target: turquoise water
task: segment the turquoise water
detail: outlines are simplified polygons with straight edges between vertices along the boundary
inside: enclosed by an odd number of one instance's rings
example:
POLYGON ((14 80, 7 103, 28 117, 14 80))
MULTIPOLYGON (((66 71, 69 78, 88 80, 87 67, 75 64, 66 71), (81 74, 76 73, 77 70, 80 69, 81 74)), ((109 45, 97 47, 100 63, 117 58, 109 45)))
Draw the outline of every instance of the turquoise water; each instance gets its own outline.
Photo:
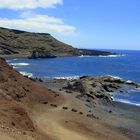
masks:
MULTIPOLYGON (((122 55, 103 57, 104 56, 96 57, 87 57, 89 56, 83 57, 63 57, 52 59, 38 59, 34 60, 30 59, 19 59, 7 60, 8 62, 9 63, 14 65, 15 69, 16 69, 24 74, 29 74, 29 76, 32 76, 44 78, 52 78, 56 77, 58 78, 60 77, 75 78, 79 76, 88 75, 92 76, 109 75, 120 77, 124 79, 134 81, 140 83, 140 51, 125 51, 120 50, 114 52, 118 52, 122 55)), ((133 92, 135 93, 125 94, 116 94, 114 97, 115 100, 119 100, 128 103, 140 104, 140 92, 133 92)))

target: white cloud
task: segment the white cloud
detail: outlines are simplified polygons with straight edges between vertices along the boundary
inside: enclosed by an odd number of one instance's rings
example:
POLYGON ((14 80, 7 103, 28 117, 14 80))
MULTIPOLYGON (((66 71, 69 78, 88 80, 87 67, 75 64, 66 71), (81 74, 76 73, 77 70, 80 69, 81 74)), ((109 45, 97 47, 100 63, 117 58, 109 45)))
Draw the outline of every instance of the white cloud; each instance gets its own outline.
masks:
POLYGON ((11 19, 13 18, 1 18, 0 16, 0 26, 3 27, 22 30, 33 32, 50 33, 57 33, 63 35, 70 35, 75 34, 75 32, 76 28, 73 26, 65 24, 63 20, 60 18, 53 17, 51 16, 36 14, 32 12, 34 10, 32 9, 41 8, 52 8, 59 4, 60 5, 64 4, 63 3, 63 0, 0 0, 0 9, 4 8, 8 9, 17 10, 21 10, 25 11, 17 18, 11 19))
POLYGON ((51 8, 56 6, 54 5, 61 4, 63 3, 63 0, 0 0, 0 8, 15 9, 13 10, 24 9, 28 9, 43 8, 51 8))
POLYGON ((46 15, 40 15, 32 14, 29 12, 25 12, 27 13, 23 13, 19 19, 12 19, 4 18, 0 18, 0 26, 3 27, 17 29, 28 31, 34 32, 49 33, 58 33, 62 35, 70 35, 75 34, 76 27, 68 25, 64 23, 62 19, 48 16, 46 15))

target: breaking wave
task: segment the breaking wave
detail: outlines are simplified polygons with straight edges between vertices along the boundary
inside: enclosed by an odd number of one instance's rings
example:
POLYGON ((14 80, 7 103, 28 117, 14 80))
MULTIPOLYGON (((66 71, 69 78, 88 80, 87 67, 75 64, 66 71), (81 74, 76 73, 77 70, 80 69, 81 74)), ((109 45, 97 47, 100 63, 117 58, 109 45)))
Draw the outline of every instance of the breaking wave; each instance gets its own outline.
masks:
POLYGON ((79 56, 80 58, 89 57, 96 57, 107 58, 111 58, 118 57, 127 56, 123 54, 124 55, 105 55, 107 56, 103 55, 95 56, 90 55, 92 56, 88 55, 83 55, 79 56))
POLYGON ((105 56, 101 55, 98 57, 108 57, 106 58, 110 57, 108 58, 114 57, 118 57, 127 56, 125 55, 109 55, 105 56))
POLYGON ((33 77, 33 75, 34 74, 30 73, 24 71, 20 71, 20 74, 24 75, 22 76, 33 77))
POLYGON ((114 99, 113 97, 113 100, 119 102, 129 104, 137 106, 140 106, 140 104, 135 102, 132 102, 128 100, 122 99, 114 99))
POLYGON ((57 80, 62 79, 71 80, 78 79, 81 77, 79 76, 66 76, 62 77, 54 77, 54 79, 59 79, 57 80))
POLYGON ((12 66, 29 66, 31 64, 27 63, 11 63, 12 66))

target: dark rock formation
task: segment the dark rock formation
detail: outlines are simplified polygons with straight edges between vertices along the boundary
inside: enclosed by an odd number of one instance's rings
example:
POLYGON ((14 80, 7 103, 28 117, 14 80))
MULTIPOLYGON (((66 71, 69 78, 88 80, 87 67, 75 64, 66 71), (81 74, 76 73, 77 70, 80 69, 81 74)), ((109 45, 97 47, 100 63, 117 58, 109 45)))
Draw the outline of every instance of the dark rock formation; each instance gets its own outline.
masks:
POLYGON ((96 56, 101 56, 99 55, 103 56, 114 55, 116 55, 116 53, 113 53, 105 51, 96 50, 84 49, 79 49, 82 55, 96 56))
POLYGON ((132 81, 131 83, 121 79, 112 77, 110 76, 92 77, 87 76, 83 76, 76 80, 72 80, 68 81, 67 86, 63 88, 70 91, 72 91, 82 93, 76 97, 79 98, 83 98, 84 96, 85 100, 87 97, 87 100, 86 101, 90 102, 88 103, 93 102, 99 100, 105 100, 109 102, 112 102, 112 99, 110 94, 109 93, 117 92, 121 92, 125 93, 129 91, 131 85, 131 89, 136 89, 140 86, 132 81), (126 88, 127 86, 128 88, 128 89, 126 88))

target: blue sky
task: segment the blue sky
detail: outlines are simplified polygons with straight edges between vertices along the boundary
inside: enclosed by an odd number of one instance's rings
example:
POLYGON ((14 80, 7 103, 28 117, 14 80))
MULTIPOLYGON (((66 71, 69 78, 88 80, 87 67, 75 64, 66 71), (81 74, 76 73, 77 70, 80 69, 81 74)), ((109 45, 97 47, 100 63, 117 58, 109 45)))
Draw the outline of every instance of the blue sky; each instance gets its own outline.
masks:
POLYGON ((140 1, 138 0, 77 0, 19 0, 0 0, 0 26, 5 27, 14 28, 28 31, 37 32, 49 32, 60 40, 70 44, 78 48, 94 48, 101 49, 99 48, 108 49, 133 49, 140 50, 140 1))

